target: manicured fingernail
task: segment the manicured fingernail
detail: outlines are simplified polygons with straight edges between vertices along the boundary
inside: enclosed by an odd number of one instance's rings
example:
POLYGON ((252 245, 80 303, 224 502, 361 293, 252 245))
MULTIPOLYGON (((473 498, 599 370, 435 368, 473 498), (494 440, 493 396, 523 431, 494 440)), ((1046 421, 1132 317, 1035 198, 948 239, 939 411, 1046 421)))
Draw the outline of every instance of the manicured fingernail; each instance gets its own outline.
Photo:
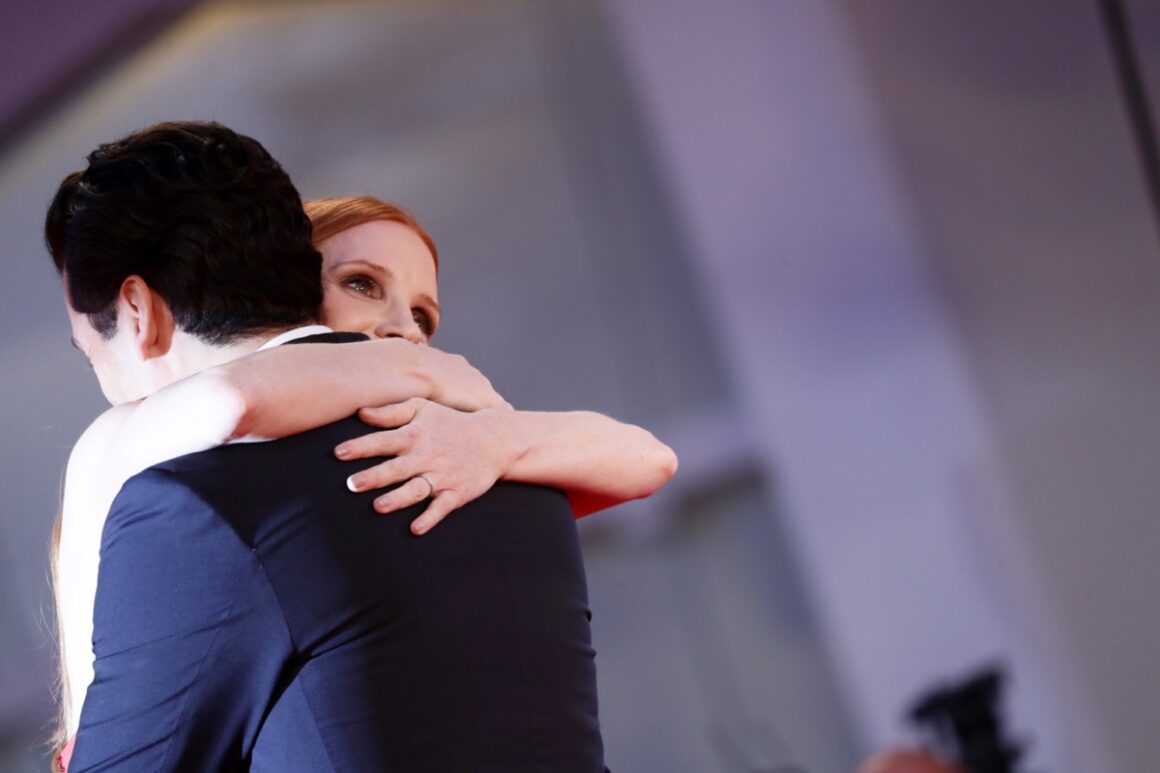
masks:
POLYGON ((359 492, 365 484, 365 480, 360 475, 356 474, 348 477, 347 482, 348 489, 353 492, 359 492))
POLYGON ((391 503, 391 499, 386 495, 375 500, 374 504, 374 508, 381 513, 389 510, 391 503))
POLYGON ((421 535, 425 533, 428 529, 426 523, 417 520, 411 523, 411 531, 417 535, 421 535))
POLYGON ((351 454, 351 450, 347 445, 341 445, 335 449, 335 454, 339 459, 343 459, 348 458, 351 454))

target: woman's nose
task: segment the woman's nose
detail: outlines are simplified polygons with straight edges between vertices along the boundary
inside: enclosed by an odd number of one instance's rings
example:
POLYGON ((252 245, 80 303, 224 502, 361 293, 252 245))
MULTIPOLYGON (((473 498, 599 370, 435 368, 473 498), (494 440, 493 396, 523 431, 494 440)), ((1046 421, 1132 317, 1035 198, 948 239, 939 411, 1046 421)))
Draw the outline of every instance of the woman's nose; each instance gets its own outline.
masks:
POLYGON ((409 312, 406 315, 398 314, 392 314, 380 321, 374 330, 374 337, 379 339, 396 338, 403 338, 413 343, 421 343, 426 340, 420 327, 409 312))

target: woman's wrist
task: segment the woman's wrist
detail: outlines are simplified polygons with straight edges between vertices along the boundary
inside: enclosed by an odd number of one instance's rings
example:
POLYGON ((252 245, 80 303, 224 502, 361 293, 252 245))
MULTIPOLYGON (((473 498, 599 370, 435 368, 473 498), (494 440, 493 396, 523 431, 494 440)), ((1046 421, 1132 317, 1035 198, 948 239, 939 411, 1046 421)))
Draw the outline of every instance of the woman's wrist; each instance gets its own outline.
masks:
POLYGON ((479 410, 470 414, 470 419, 485 423, 488 435, 494 438, 496 446, 500 449, 499 480, 511 480, 510 476, 517 471, 519 463, 531 453, 536 435, 526 413, 515 410, 509 407, 494 407, 479 410))

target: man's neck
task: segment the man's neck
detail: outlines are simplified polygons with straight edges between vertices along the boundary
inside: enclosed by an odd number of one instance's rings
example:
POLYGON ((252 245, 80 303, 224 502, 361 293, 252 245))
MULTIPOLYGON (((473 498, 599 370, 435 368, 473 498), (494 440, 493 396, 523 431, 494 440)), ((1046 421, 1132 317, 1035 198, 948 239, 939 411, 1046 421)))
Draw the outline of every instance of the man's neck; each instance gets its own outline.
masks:
POLYGON ((168 350, 163 359, 154 360, 149 371, 141 373, 141 384, 145 387, 140 396, 147 396, 170 384, 203 371, 232 361, 256 352, 270 344, 284 342, 299 336, 330 331, 326 328, 314 324, 288 328, 268 329, 256 334, 235 340, 227 344, 212 344, 183 331, 175 330, 168 350))
POLYGON ((167 380, 172 382, 248 355, 258 350, 269 339, 284 331, 278 330, 269 333, 237 339, 227 344, 210 344, 197 337, 182 333, 175 334, 167 365, 167 380))

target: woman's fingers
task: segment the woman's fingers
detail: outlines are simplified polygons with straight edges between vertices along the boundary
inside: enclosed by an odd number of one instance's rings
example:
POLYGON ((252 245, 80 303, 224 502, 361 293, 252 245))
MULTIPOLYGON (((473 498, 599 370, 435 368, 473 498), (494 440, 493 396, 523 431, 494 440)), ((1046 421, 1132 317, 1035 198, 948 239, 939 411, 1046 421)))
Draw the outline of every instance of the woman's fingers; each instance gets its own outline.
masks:
POLYGON ((414 440, 414 433, 405 428, 375 432, 343 442, 335 448, 335 453, 338 458, 344 460, 351 460, 382 456, 398 456, 409 449, 414 440))
POLYGON ((413 478, 416 472, 406 456, 388 460, 372 467, 354 474, 347 478, 347 488, 356 493, 377 489, 382 489, 413 478))
POLYGON ((359 415, 363 421, 374 426, 385 427, 385 431, 370 433, 366 435, 346 441, 335 448, 335 454, 339 459, 351 460, 376 456, 396 456, 408 450, 415 439, 415 433, 406 428, 413 420, 425 401, 420 398, 413 398, 404 402, 375 408, 365 408, 360 410, 359 415))
POLYGON ((411 422, 418 411, 427 401, 421 398, 412 398, 403 402, 377 407, 360 409, 359 418, 366 423, 386 429, 390 429, 402 426, 411 422))
POLYGON ((453 510, 462 504, 460 495, 453 490, 447 490, 438 493, 423 513, 410 524, 411 532, 417 535, 423 535, 440 522, 453 510))
POLYGON ((422 535, 438 524, 451 512, 463 503, 463 497, 456 491, 451 489, 440 491, 436 489, 428 474, 414 476, 401 486, 377 498, 374 502, 374 509, 381 514, 387 514, 414 505, 431 498, 431 504, 410 525, 411 531, 417 535, 422 535))
POLYGON ((407 482, 395 489, 376 498, 374 502, 374 509, 381 514, 385 514, 414 505, 432 496, 434 491, 428 476, 418 475, 410 478, 407 482))
POLYGON ((410 526, 415 534, 424 534, 445 518, 451 511, 476 498, 491 487, 504 471, 511 450, 494 433, 489 413, 464 413, 430 401, 417 399, 395 405, 367 411, 365 418, 378 424, 397 428, 346 441, 335 449, 340 458, 353 459, 376 455, 394 455, 391 459, 351 476, 348 484, 352 490, 362 492, 396 486, 392 491, 377 491, 373 509, 380 513, 391 513, 430 500, 421 514, 410 526))

